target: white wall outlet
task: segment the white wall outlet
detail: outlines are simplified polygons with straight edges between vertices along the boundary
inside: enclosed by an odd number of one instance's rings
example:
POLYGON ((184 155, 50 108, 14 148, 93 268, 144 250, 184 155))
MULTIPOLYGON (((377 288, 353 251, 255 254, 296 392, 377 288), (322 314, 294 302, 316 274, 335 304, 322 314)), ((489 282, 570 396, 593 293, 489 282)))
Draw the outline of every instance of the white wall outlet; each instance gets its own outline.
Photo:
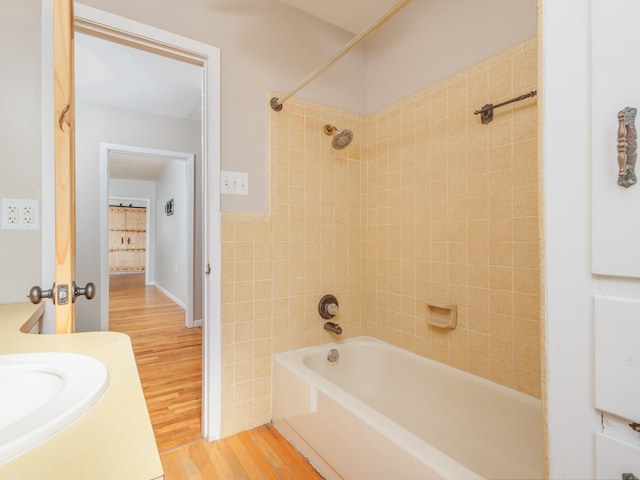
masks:
POLYGON ((3 199, 2 204, 2 218, 3 224, 12 225, 17 225, 19 222, 19 207, 18 202, 10 199, 3 199))
POLYGON ((7 230, 33 230, 38 228, 39 220, 38 200, 10 199, 2 199, 1 206, 1 228, 7 230))
POLYGON ((221 194, 248 195, 248 173, 244 172, 221 171, 221 194))
POLYGON ((19 228, 19 200, 11 199, 2 199, 1 206, 2 215, 1 220, 1 225, 2 229, 9 230, 14 230, 19 228))
POLYGON ((20 224, 26 227, 29 226, 36 226, 38 222, 38 202, 34 200, 23 200, 20 206, 20 224))

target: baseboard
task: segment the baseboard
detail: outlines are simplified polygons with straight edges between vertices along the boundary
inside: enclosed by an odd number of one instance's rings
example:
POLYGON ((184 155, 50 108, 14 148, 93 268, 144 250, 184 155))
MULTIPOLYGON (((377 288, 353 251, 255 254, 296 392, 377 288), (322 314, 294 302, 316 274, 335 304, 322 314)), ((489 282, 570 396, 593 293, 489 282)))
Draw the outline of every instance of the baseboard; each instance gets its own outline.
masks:
POLYGON ((185 304, 167 290, 155 282, 152 282, 152 286, 153 285, 158 289, 166 296, 169 298, 181 308, 184 309, 186 308, 185 304))
POLYGON ((203 325, 203 320, 201 319, 197 319, 199 320, 194 320, 194 327, 202 327, 203 325))

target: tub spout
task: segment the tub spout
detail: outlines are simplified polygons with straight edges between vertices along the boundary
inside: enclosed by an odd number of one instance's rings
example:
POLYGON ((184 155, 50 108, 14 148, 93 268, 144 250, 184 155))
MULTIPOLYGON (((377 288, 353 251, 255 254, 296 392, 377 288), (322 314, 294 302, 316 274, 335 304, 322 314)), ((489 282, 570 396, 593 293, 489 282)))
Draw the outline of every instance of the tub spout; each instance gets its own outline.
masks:
POLYGON ((333 333, 339 335, 342 333, 342 328, 337 324, 329 321, 324 323, 324 329, 333 333))

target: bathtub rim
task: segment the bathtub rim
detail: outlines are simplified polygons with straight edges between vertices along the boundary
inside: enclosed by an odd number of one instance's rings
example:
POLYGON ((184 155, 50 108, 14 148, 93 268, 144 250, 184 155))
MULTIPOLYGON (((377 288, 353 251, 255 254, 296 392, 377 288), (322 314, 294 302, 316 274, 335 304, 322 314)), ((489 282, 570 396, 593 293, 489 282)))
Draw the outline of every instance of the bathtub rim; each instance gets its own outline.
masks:
MULTIPOLYGON (((353 337, 346 339, 341 339, 336 341, 297 349, 284 352, 274 353, 272 356, 272 362, 278 359, 296 358, 300 359, 307 353, 314 350, 319 350, 326 347, 328 350, 334 348, 351 343, 359 343, 357 342, 376 344, 393 349, 402 355, 415 358, 426 363, 430 364, 435 368, 449 371, 455 375, 466 378, 475 383, 485 384, 489 384, 494 388, 506 394, 520 399, 528 404, 532 407, 541 408, 541 399, 457 368, 427 357, 423 356, 411 351, 371 336, 361 335, 363 336, 353 337)), ((334 385, 324 377, 300 361, 291 369, 297 373, 302 374, 306 372, 310 373, 316 378, 324 381, 331 385, 334 385)))
MULTIPOLYGON (((276 361, 291 372, 308 380, 310 387, 326 395, 378 433, 388 438, 401 449, 416 459, 422 464, 444 478, 484 479, 485 478, 470 469, 410 431, 305 365, 304 359, 309 353, 338 347, 351 343, 362 343, 366 345, 376 345, 392 349, 405 356, 413 358, 437 368, 481 384, 489 383, 491 387, 523 401, 540 412, 540 425, 542 418, 541 401, 537 398, 434 360, 373 337, 367 336, 361 336, 274 354, 272 358, 272 369, 276 361), (427 462, 431 458, 434 462, 427 462)), ((286 420, 282 419, 291 429, 296 430, 286 420)), ((303 437, 296 432, 297 436, 306 443, 303 437)), ((276 386, 272 385, 273 393, 276 386)))

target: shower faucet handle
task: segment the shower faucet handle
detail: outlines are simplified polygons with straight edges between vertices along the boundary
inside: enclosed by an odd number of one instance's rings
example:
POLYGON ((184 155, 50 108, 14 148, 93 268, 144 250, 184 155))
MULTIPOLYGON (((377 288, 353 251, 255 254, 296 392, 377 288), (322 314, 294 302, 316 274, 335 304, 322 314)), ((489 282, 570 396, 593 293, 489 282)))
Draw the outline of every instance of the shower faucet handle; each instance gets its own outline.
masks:
POLYGON ((324 319, 330 319, 337 315, 339 306, 336 297, 332 295, 324 295, 321 299, 318 305, 318 309, 320 316, 324 319))

